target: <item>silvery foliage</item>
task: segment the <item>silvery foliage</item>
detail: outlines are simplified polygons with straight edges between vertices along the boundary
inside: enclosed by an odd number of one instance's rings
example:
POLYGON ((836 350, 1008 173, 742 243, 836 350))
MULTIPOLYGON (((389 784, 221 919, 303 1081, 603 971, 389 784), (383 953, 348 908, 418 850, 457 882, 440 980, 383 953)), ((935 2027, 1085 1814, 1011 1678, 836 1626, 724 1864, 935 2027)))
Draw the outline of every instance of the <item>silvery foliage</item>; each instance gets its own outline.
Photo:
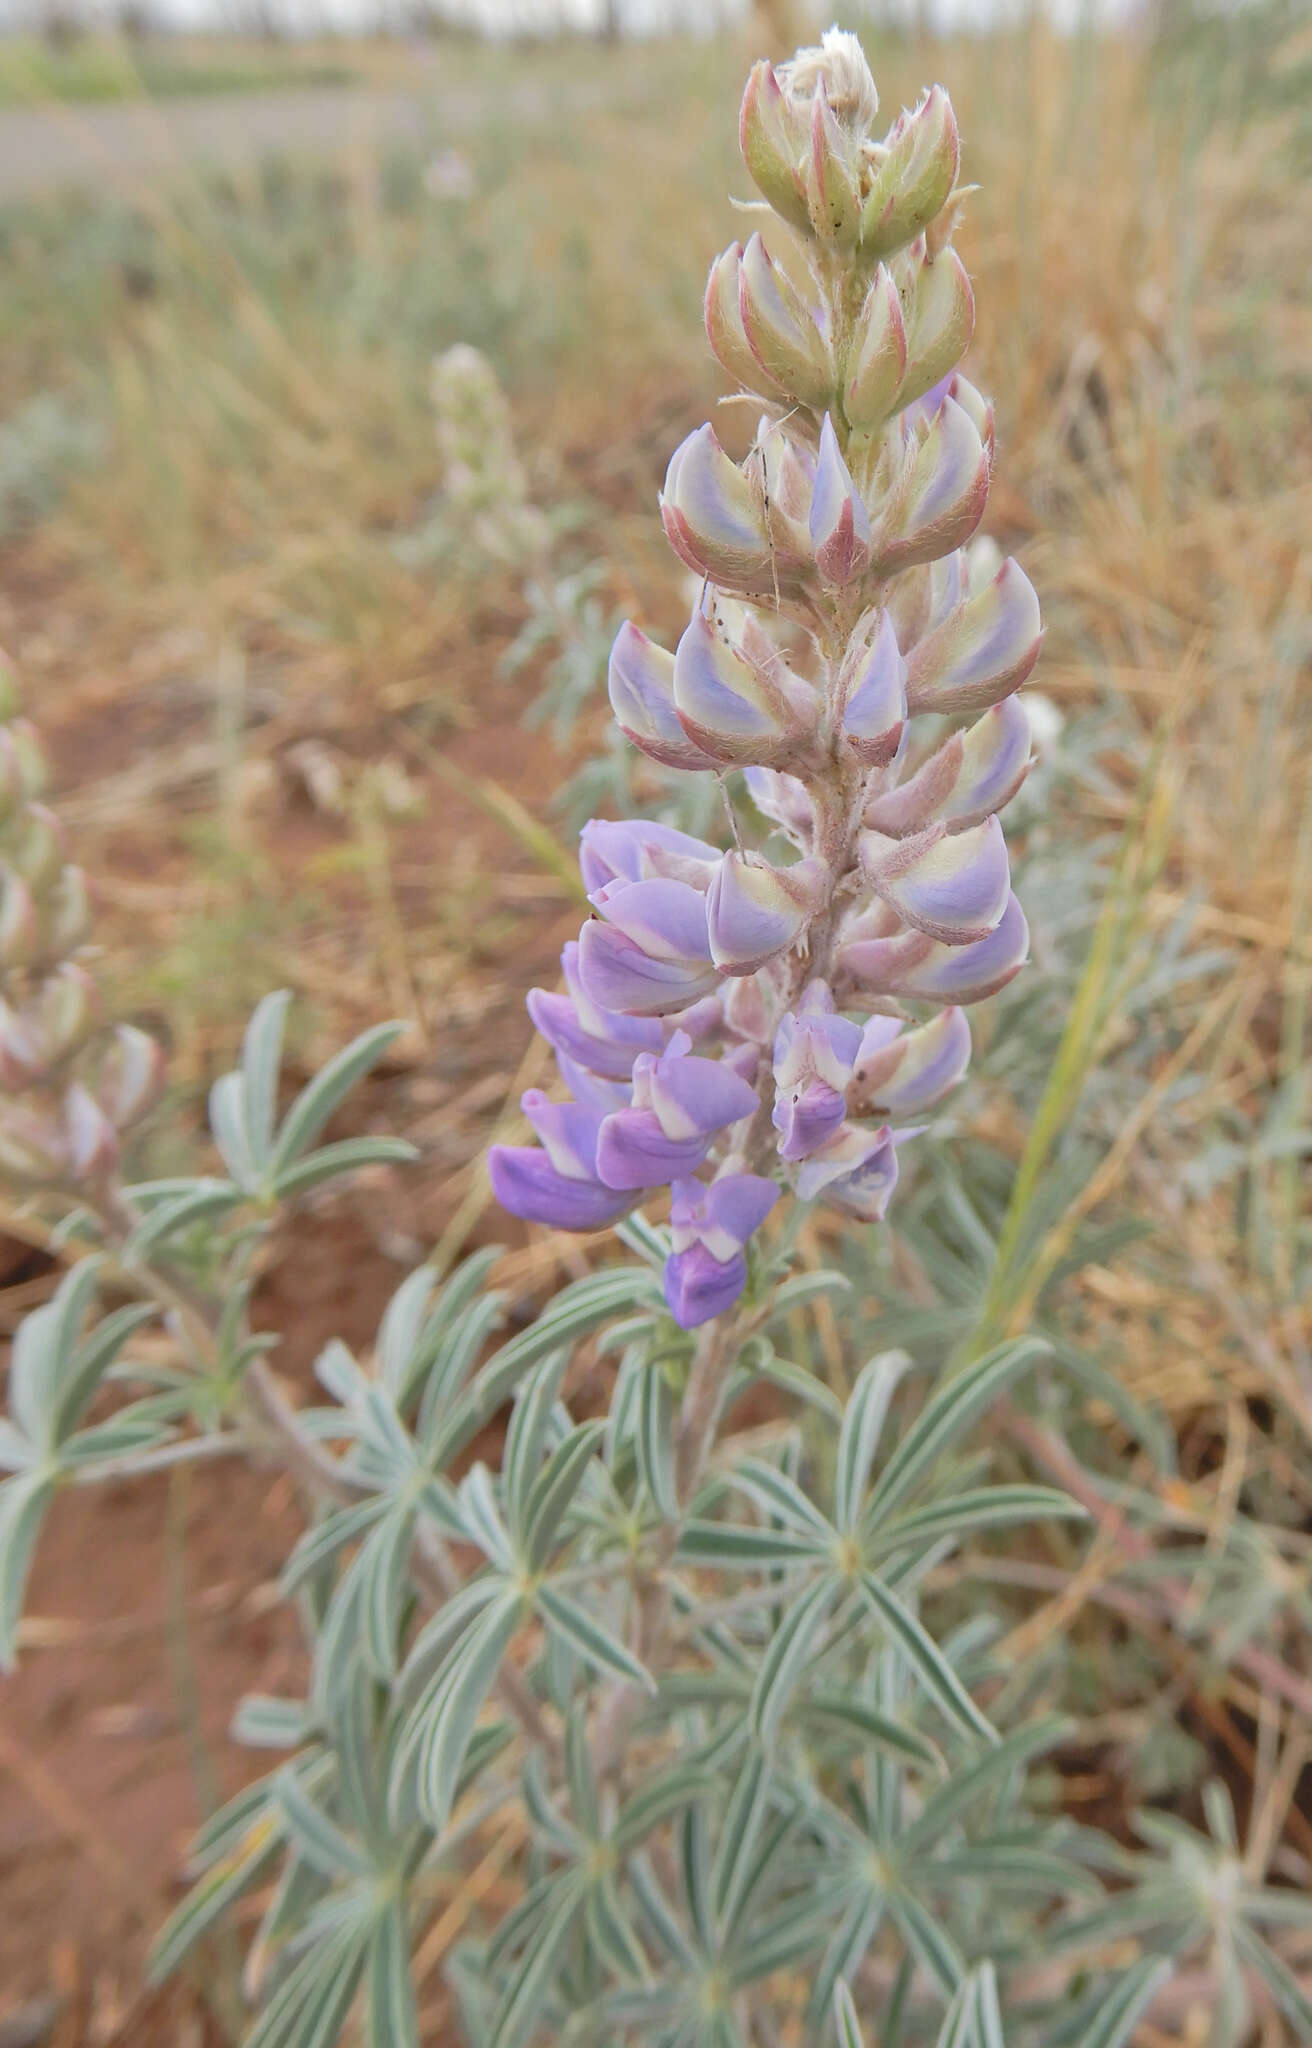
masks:
MULTIPOLYGON (((159 1935, 151 1971, 165 1977, 250 1893, 261 1912, 247 1955, 248 2048, 327 2048, 341 2038, 400 2048, 424 2038, 414 1960, 472 1863, 511 1841, 519 1895, 502 1911, 471 1902, 445 1973, 469 2047, 720 2048, 803 2040, 852 2048, 1119 2048, 1184 1959, 1213 1971, 1216 2043, 1243 2040, 1257 1983, 1305 2039, 1312 2012, 1277 1938, 1312 1921, 1303 1896, 1256 1880, 1224 1794, 1209 1788, 1204 1835, 1161 1813, 1140 1816, 1135 1851, 1062 1819, 1035 1768, 1068 1734, 1043 1675, 1017 1671, 995 1612, 948 1599, 966 1543, 1079 1515, 1065 1494, 991 1469, 988 1421, 1001 1397, 1055 1403, 1062 1373, 1095 1368, 1032 1337, 943 1365, 937 1341, 986 1272, 995 1221, 955 1184, 912 1204, 902 1229, 949 1307, 890 1315, 885 1329, 924 1340, 925 1358, 878 1350, 841 1394, 814 1370, 804 1342, 807 1312, 826 1302, 859 1334, 849 1279, 798 1267, 788 1229, 754 1247, 721 1406, 764 1386, 778 1421, 726 1437, 683 1486, 680 1427, 704 1338, 675 1324, 661 1293, 670 1235, 638 1209, 617 1226, 625 1257, 569 1284, 518 1330, 480 1251, 443 1282, 425 1266, 402 1281, 364 1358, 333 1342, 317 1361, 323 1406, 289 1409, 247 1312, 261 1245, 298 1196, 336 1176, 410 1156, 395 1139, 322 1140, 332 1117, 391 1044, 395 1025, 365 1033, 279 1112, 285 996, 267 998, 209 1105, 222 1173, 124 1185, 118 1141, 158 1092, 159 1059, 138 1033, 99 1055, 93 986, 67 967, 84 934, 80 894, 33 799, 32 736, 24 730, 0 760, 5 773, 0 1122, 6 1176, 83 1256, 15 1338, 0 1461, 0 1658, 12 1662, 39 1528, 61 1488, 277 1447, 314 1505, 283 1575, 307 1637, 305 1697, 247 1699, 233 1735, 278 1760, 204 1824, 191 1850, 195 1885, 159 1935), (606 1413, 575 1413, 568 1395, 582 1357, 612 1362, 606 1413), (141 1331, 161 1317, 173 1342, 171 1362, 134 1355, 141 1331), (495 1468, 488 1425, 508 1417, 495 1468)), ((1151 1421, 1122 1399, 1121 1419, 1148 1436, 1151 1421)), ((1223 1613, 1237 1595, 1216 1558, 1223 1613)))

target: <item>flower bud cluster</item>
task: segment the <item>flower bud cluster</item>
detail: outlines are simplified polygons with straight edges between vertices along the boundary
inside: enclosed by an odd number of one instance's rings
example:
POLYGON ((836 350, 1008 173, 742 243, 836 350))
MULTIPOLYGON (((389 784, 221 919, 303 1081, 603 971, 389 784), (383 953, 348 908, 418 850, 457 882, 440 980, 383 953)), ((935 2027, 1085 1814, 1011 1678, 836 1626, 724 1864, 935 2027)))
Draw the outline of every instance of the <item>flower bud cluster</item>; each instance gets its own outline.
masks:
POLYGON ((492 365, 477 348, 459 343, 433 359, 431 386, 446 515, 455 532, 482 554, 517 566, 535 561, 551 538, 544 514, 530 502, 527 480, 515 448, 508 404, 492 365))
POLYGON ((0 1172, 22 1188, 91 1186, 112 1173, 118 1159, 119 1135, 149 1110, 162 1086, 163 1056, 155 1042, 134 1027, 120 1026, 108 1037, 101 1030, 97 985, 80 956, 89 928, 89 899, 82 871, 66 862, 58 821, 41 800, 47 782, 46 765, 34 730, 19 714, 19 695, 14 671, 0 655, 0 1172))
POLYGON ((691 620, 671 652, 626 623, 610 655, 609 696, 621 729, 666 768, 719 775, 742 768, 754 808, 773 830, 770 852, 722 850, 656 823, 590 823, 582 833, 581 868, 594 913, 564 956, 564 992, 533 991, 529 1012, 555 1050, 570 1101, 523 1100, 541 1147, 494 1147, 489 1167, 498 1197, 514 1214, 571 1229, 604 1228, 652 1189, 672 1188, 667 1302, 685 1328, 729 1307, 747 1282, 746 1242, 776 1199, 780 1182, 866 1221, 882 1220, 898 1176, 898 1145, 966 1072, 971 1046, 964 1008, 1001 988, 1025 962, 1028 939, 998 818, 1030 768, 1030 726, 1015 697, 1042 642, 1036 594, 1015 560, 973 587, 966 550, 984 511, 994 456, 993 411, 957 367, 973 331, 973 293, 950 240, 959 210, 957 130, 948 98, 937 86, 875 140, 876 90, 858 41, 834 31, 779 70, 757 65, 743 99, 740 141, 749 172, 789 235, 732 246, 712 264, 704 311, 709 340, 724 367, 763 407, 752 451, 736 462, 709 424, 688 436, 671 460, 659 504, 672 549, 702 580, 691 620))

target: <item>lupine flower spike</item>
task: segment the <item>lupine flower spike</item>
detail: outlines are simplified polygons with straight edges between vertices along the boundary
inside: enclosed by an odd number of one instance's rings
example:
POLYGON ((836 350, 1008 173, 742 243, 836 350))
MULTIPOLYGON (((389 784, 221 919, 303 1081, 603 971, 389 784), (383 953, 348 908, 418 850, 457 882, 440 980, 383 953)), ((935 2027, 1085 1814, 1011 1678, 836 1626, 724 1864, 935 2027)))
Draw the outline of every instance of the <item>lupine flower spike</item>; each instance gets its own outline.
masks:
POLYGON ((105 1182, 117 1166, 120 1135, 152 1108, 164 1083, 164 1055, 152 1039, 131 1025, 102 1030, 98 988, 83 955, 90 922, 88 891, 82 871, 65 860, 59 822, 40 800, 48 779, 45 761, 33 728, 20 715, 16 673, 0 653, 0 1171, 25 1190, 58 1189, 70 1195, 105 1182))
POLYGON ((709 342, 727 373, 762 404, 752 451, 736 461, 706 424, 672 456, 659 503, 671 547, 702 581, 694 613, 672 653, 628 623, 615 641, 608 680, 615 717, 633 744, 665 767, 697 772, 744 768, 755 809, 777 830, 773 851, 722 850, 653 822, 591 823, 582 834, 581 867, 594 912, 564 956, 564 993, 532 993, 531 1016, 555 1049, 571 1100, 523 1099, 542 1148, 494 1147, 489 1164, 496 1195, 513 1213, 567 1229, 598 1229, 659 1188, 673 1189, 666 1299, 676 1322, 691 1328, 729 1309, 748 1281, 745 1246, 784 1186, 873 1223, 883 1218, 897 1182, 899 1146, 967 1070, 971 1036, 962 1008, 1000 989, 1025 962, 1028 941, 998 817, 1029 771, 1030 727, 1013 696, 1033 668, 1042 641, 1034 589, 1013 559, 973 589, 965 551, 983 516, 994 457, 993 411, 959 369, 974 326, 972 287, 950 241, 959 215, 957 124, 940 87, 876 136, 877 90, 857 38, 834 30, 787 65, 755 67, 743 98, 740 134, 746 169, 790 236, 732 246, 712 264, 704 308, 709 342))

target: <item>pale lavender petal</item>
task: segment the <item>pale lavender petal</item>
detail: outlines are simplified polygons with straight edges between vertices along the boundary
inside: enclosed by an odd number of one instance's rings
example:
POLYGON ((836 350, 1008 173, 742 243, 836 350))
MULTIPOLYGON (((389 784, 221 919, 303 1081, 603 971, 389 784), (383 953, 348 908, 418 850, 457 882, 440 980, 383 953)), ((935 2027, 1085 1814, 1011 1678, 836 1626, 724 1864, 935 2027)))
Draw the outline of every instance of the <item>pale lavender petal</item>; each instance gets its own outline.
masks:
POLYGON ((747 1174, 725 1174, 711 1184, 705 1192, 706 1209, 713 1225, 736 1239, 739 1244, 745 1244, 777 1202, 780 1191, 776 1183, 766 1177, 747 1174))
POLYGON ((802 1165, 797 1176, 797 1191, 804 1200, 819 1196, 865 1221, 882 1221, 898 1179, 897 1155, 892 1133, 885 1127, 872 1132, 848 1125, 833 1136, 825 1147, 802 1165))
POLYGON ((584 1180, 595 1178, 597 1143, 602 1117, 592 1107, 575 1102, 554 1103, 539 1089, 530 1089, 521 1097, 521 1107, 543 1146, 556 1172, 566 1177, 584 1180))
POLYGON ((591 999, 605 1008, 653 1017, 678 1013, 718 986, 719 974, 712 964, 653 959, 631 937, 595 919, 584 926, 579 941, 579 975, 591 999))
POLYGON ((692 963, 710 960, 707 901, 696 889, 684 882, 660 879, 631 882, 616 880, 593 892, 592 899, 609 924, 617 928, 655 960, 692 963))
POLYGON ((534 1025, 556 1052, 559 1059, 570 1059, 595 1073, 617 1080, 628 1079, 636 1052, 658 1049, 663 1039, 662 1027, 654 1018, 626 1016, 616 1012, 608 1017, 608 1036, 601 1038, 583 1028, 571 996, 538 989, 530 990, 526 1005, 534 1025))
POLYGON ((493 1146, 487 1159, 489 1177, 496 1200, 512 1215, 573 1232, 603 1229, 618 1220, 633 1204, 633 1196, 603 1187, 599 1182, 571 1179, 556 1173, 545 1153, 535 1147, 493 1146))
POLYGON ((596 1149, 597 1171, 602 1182, 614 1189, 638 1189, 663 1185, 695 1171, 708 1154, 714 1132, 675 1139, 667 1135, 654 1111, 629 1108, 614 1113, 602 1123, 596 1149))
POLYGON ((651 1077, 651 1100, 663 1128, 673 1137, 716 1132, 748 1116, 759 1106, 755 1090, 724 1062, 695 1057, 661 1059, 651 1077))
POLYGON ((703 1244, 696 1243, 684 1251, 671 1253, 665 1264, 663 1279, 664 1296, 673 1318, 684 1329, 696 1328, 724 1312, 739 1298, 746 1284, 748 1264, 740 1253, 725 1263, 718 1262, 703 1244))
POLYGON ((612 648, 608 669, 608 692, 615 718, 627 737, 651 758, 671 768, 693 770, 714 768, 717 764, 688 738, 676 716, 673 698, 673 658, 630 623, 624 623, 612 648))
MULTIPOLYGON (((589 820, 580 832, 580 871, 590 895, 617 880, 636 882, 662 876, 668 880, 661 857, 711 868, 721 856, 718 849, 678 829, 650 820, 589 820)), ((687 874, 674 879, 689 880, 687 874)))

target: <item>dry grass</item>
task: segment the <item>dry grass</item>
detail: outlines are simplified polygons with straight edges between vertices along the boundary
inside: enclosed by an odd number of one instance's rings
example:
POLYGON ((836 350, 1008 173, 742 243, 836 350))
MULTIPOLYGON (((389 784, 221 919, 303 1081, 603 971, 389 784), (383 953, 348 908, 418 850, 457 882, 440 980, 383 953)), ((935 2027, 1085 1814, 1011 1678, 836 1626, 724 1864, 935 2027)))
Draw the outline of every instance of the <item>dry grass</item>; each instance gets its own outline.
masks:
MULTIPOLYGON (((129 1005, 169 1020, 185 1076, 226 1055, 246 1002, 274 977, 302 987, 324 1036, 397 1003, 419 1018, 419 1038, 387 1112, 416 1126, 434 1161, 429 1202, 392 1236, 460 1235, 481 1207, 469 1163, 528 1075, 516 997, 571 921, 560 883, 428 764, 434 746, 463 774, 491 774, 538 813, 563 767, 511 726, 516 687, 490 680, 519 620, 513 585, 445 586, 399 562, 392 539, 417 519, 434 477, 425 383, 429 351, 461 337, 488 347, 508 379, 539 497, 587 496, 617 597, 661 625, 676 623, 679 591, 652 513, 665 453, 718 390, 695 326, 706 260, 735 232, 734 102, 742 48, 533 53, 534 84, 570 111, 498 121, 487 65, 470 59, 487 116, 468 141, 478 192, 463 206, 426 198, 417 161, 346 157, 331 174, 283 169, 147 197, 133 212, 61 207, 0 226, 14 281, 0 360, 0 397, 10 409, 43 384, 71 393, 106 424, 110 453, 0 565, 0 630, 31 677, 33 709, 54 735, 80 846, 103 877, 107 937, 129 1005), (297 753, 308 737, 331 751, 349 790, 370 760, 397 757, 427 806, 417 823, 312 808, 297 753)), ((1054 1216, 1024 1227, 984 1312, 1006 1328, 1051 1309, 1050 1284, 1087 1225, 1150 1221, 1148 1247, 1079 1258, 1058 1299, 1064 1325, 1176 1434, 1179 1476, 1132 1470, 1161 1513, 1221 1554, 1238 1503, 1267 1524, 1294 1602, 1307 1599, 1312 1362, 1306 1162, 1312 881, 1308 616, 1312 608, 1311 320, 1294 39, 1277 44, 1265 93, 1228 105, 1207 40, 1164 57, 1131 40, 1060 41, 1034 28, 1023 36, 872 48, 886 105, 940 75, 959 109, 974 197, 962 243, 981 306, 972 375, 997 397, 1001 459, 989 530, 1024 557, 1050 631, 1038 682, 1088 748, 1036 850, 1127 841, 1105 951, 1070 989, 1065 1062, 1037 1120, 1041 1075, 987 1098, 978 1134, 1010 1161, 1043 1134, 1038 1180, 1078 1125, 1089 1166, 1054 1216)), ((1271 1775, 1292 1694, 1236 1665, 1207 1699, 1210 1733, 1275 1833, 1303 1840, 1294 1785, 1271 1775)), ((1056 1574, 1025 1640, 1085 1629, 1095 1659, 1120 1539, 1110 1527, 1087 1574, 1056 1574)), ((1185 1700, 1198 1694, 1197 1652, 1150 1599, 1147 1622, 1185 1700)), ((507 1260, 507 1279, 529 1293, 572 1251, 543 1240, 507 1260)))

